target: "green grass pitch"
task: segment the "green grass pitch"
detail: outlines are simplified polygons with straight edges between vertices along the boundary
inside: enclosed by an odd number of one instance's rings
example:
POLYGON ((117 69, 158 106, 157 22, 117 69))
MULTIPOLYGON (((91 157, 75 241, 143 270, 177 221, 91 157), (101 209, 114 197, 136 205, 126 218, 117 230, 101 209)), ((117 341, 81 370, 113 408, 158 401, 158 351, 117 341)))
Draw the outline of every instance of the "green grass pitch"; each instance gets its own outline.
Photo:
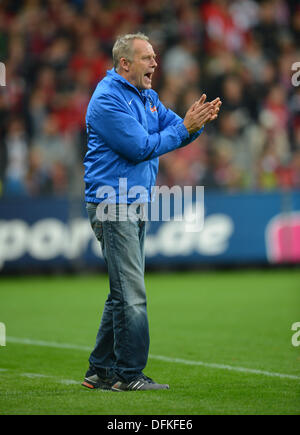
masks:
POLYGON ((118 393, 87 390, 80 385, 88 365, 89 351, 93 346, 104 303, 108 292, 108 279, 106 275, 66 276, 0 277, 0 321, 6 325, 7 347, 0 347, 0 414, 58 414, 153 415, 250 414, 300 414, 300 347, 293 347, 291 324, 300 321, 300 269, 284 270, 222 271, 174 273, 161 274, 153 273, 146 274, 151 342, 149 360, 145 373, 159 382, 170 383, 170 391, 132 392, 118 393))

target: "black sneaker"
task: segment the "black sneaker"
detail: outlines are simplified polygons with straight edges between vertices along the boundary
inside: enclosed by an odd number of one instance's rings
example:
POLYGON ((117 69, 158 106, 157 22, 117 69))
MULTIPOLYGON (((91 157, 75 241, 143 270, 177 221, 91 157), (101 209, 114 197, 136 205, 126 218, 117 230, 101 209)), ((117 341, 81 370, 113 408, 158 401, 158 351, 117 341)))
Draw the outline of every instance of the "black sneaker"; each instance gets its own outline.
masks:
POLYGON ((154 380, 147 376, 143 373, 142 374, 143 379, 149 382, 150 383, 156 383, 154 380))
POLYGON ((83 383, 81 385, 90 389, 92 389, 111 390, 112 385, 116 382, 116 378, 101 378, 94 369, 90 368, 87 372, 84 379, 83 383))
POLYGON ((141 376, 132 381, 128 383, 119 380, 114 383, 111 387, 112 392, 113 391, 135 391, 156 390, 164 390, 169 389, 169 385, 167 384, 159 384, 155 382, 150 378, 149 379, 146 375, 142 374, 141 376))

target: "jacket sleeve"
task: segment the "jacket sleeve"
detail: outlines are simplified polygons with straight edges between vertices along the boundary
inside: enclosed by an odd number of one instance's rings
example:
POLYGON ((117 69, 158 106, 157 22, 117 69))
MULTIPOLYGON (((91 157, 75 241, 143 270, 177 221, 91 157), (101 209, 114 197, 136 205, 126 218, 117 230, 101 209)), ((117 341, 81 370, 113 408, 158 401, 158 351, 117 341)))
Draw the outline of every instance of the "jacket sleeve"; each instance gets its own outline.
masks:
POLYGON ((88 122, 89 126, 98 134, 113 151, 119 154, 128 160, 137 163, 154 158, 179 148, 184 141, 190 137, 180 117, 173 120, 168 126, 166 121, 165 126, 157 133, 149 134, 137 119, 128 112, 128 108, 116 97, 112 95, 102 95, 97 98, 91 110, 88 122))
MULTIPOLYGON (((183 122, 183 119, 180 117, 170 109, 168 109, 162 104, 158 98, 157 100, 157 107, 160 123, 160 129, 164 129, 165 127, 169 125, 173 125, 179 122, 183 122)), ((204 128, 204 125, 200 130, 190 135, 184 140, 182 142, 180 146, 181 147, 185 146, 197 139, 202 132, 204 128)))

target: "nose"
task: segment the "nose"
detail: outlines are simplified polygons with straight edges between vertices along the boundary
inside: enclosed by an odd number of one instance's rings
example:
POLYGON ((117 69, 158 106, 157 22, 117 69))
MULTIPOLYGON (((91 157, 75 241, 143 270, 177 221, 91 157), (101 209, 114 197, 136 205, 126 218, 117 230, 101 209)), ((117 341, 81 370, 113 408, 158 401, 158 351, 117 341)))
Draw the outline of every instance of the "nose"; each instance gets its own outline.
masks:
POLYGON ((155 68, 157 67, 157 63, 155 59, 156 58, 152 58, 152 61, 151 66, 155 68))

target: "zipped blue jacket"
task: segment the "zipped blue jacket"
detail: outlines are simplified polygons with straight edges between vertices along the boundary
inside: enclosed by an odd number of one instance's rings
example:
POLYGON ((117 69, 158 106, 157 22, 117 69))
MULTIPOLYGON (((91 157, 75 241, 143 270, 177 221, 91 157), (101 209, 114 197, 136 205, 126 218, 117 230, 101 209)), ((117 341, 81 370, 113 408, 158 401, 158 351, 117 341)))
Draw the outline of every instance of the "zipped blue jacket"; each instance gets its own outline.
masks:
POLYGON ((109 202, 123 203, 142 202, 140 203, 150 202, 152 189, 155 185, 158 170, 159 156, 186 145, 196 139, 202 133, 203 128, 190 136, 181 118, 171 110, 166 108, 160 101, 156 92, 152 89, 140 91, 113 69, 108 71, 106 77, 98 83, 88 106, 86 117, 86 123, 88 139, 88 149, 84 160, 85 172, 85 201, 98 203, 110 197, 109 202), (133 186, 141 186, 140 193, 133 198, 131 192, 140 191, 133 186), (123 182, 123 188, 119 192, 120 178, 123 182), (108 194, 115 191, 115 197, 108 194))

